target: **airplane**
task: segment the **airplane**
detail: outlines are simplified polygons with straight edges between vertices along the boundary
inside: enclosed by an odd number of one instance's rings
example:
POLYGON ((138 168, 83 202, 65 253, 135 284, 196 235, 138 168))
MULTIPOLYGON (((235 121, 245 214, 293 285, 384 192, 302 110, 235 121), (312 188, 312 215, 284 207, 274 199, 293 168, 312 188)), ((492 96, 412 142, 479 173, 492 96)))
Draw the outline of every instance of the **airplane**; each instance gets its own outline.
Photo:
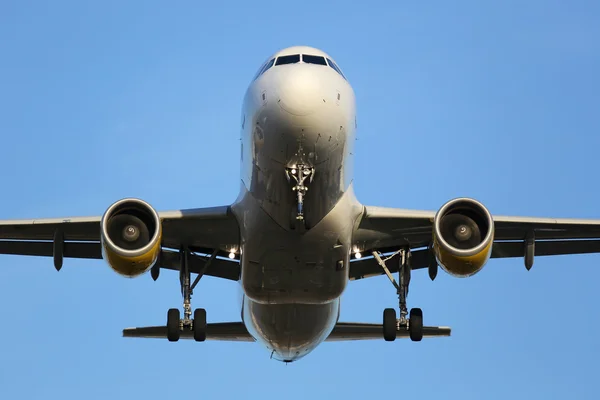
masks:
POLYGON ((465 197, 449 200, 436 211, 402 209, 360 204, 353 191, 353 160, 356 125, 355 96, 351 84, 333 58, 322 50, 306 46, 294 46, 277 51, 265 60, 245 91, 241 115, 240 192, 232 205, 158 212, 146 201, 135 198, 122 198, 108 207, 102 216, 0 221, 0 254, 52 257, 56 270, 62 269, 64 258, 103 259, 114 272, 130 279, 149 273, 155 281, 163 269, 178 271, 183 302, 183 318, 179 308, 168 309, 166 325, 123 329, 123 337, 166 339, 172 343, 181 339, 261 342, 274 359, 288 363, 301 359, 325 341, 408 338, 419 343, 423 338, 451 336, 450 327, 423 325, 422 309, 407 309, 407 298, 412 270, 427 269, 430 279, 435 280, 439 267, 454 278, 475 276, 492 258, 522 258, 526 268, 531 270, 535 256, 600 253, 600 220, 494 216, 479 200, 465 197), (386 275, 395 287, 399 301, 399 318, 395 308, 385 308, 381 324, 340 322, 340 299, 350 281, 386 275), (192 309, 191 298, 198 281, 205 275, 238 282, 241 289, 241 322, 208 322, 205 308, 192 309))

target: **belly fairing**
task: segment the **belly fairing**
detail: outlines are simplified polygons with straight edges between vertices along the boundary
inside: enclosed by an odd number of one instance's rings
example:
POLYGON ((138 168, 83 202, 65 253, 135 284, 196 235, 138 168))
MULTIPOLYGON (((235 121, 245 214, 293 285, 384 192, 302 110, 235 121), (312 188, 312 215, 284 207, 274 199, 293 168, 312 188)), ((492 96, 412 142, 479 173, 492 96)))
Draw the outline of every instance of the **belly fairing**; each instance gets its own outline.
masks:
POLYGON ((362 212, 362 208, 356 199, 351 185, 332 210, 315 226, 304 232, 285 230, 278 224, 258 205, 253 205, 256 201, 248 191, 233 208, 241 223, 242 235, 241 282, 245 295, 255 302, 266 304, 288 304, 292 303, 323 304, 333 301, 341 295, 345 289, 348 279, 351 238, 355 222, 362 212))
POLYGON ((286 305, 266 305, 255 303, 246 299, 244 303, 244 309, 243 316, 245 325, 253 337, 264 345, 272 353, 272 357, 278 360, 288 362, 297 360, 306 355, 326 339, 333 329, 339 315, 339 299, 324 305, 290 304, 286 305))

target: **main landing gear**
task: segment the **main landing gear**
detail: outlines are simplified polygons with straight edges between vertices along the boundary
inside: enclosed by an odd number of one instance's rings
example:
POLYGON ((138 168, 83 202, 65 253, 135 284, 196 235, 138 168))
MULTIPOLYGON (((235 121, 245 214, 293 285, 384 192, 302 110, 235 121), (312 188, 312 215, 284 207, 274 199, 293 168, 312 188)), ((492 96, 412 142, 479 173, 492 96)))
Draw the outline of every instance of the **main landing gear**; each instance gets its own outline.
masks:
POLYGON ((397 290, 399 300, 400 318, 397 319, 396 309, 390 308, 385 309, 383 313, 383 336, 386 341, 395 341, 398 331, 403 330, 408 330, 411 341, 421 341, 423 337, 423 316, 421 308, 412 308, 409 315, 406 303, 411 275, 411 254, 410 249, 403 249, 382 260, 379 253, 373 250, 372 254, 397 290), (399 276, 400 284, 397 283, 385 263, 399 253, 399 268, 398 272, 399 276))
MULTIPOLYGON (((180 252, 181 257, 180 278, 181 290, 184 301, 183 304, 184 314, 184 318, 181 319, 179 309, 169 309, 167 315, 167 339, 172 342, 178 341, 182 331, 192 331, 194 340, 201 342, 206 340, 206 329, 207 325, 206 310, 201 308, 194 310, 192 319, 191 297, 193 293, 193 290, 203 275, 199 273, 194 282, 190 284, 191 279, 189 267, 189 257, 190 251, 186 248, 182 248, 180 252)), ((204 266, 203 271, 209 265, 216 256, 216 250, 204 266)))

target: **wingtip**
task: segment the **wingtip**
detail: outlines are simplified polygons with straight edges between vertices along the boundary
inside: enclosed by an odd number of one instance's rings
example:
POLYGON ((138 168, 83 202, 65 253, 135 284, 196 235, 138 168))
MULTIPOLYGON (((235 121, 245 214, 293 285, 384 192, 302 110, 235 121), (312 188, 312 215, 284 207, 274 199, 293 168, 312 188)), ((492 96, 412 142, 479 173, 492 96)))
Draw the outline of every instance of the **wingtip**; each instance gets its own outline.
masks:
POLYGON ((129 328, 124 328, 122 331, 122 337, 130 337, 132 336, 131 333, 135 332, 136 328, 134 327, 127 327, 129 328))

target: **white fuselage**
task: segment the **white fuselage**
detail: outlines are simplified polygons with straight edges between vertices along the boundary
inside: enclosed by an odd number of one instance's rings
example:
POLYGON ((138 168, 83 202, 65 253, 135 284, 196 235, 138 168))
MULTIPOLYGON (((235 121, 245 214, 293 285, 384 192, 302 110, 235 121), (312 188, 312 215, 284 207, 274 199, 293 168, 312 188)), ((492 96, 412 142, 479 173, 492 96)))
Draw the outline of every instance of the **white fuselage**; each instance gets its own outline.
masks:
POLYGON ((233 209, 241 228, 241 284, 243 291, 243 320, 250 333, 270 350, 274 358, 285 361, 293 361, 307 354, 329 335, 338 318, 340 297, 348 281, 350 248, 355 222, 362 210, 352 191, 352 155, 356 125, 354 92, 329 55, 311 47, 292 47, 279 52, 267 60, 266 69, 250 85, 245 95, 242 114, 241 191, 233 209), (313 175, 301 181, 307 189, 299 202, 297 179, 291 174, 313 175), (278 66, 279 57, 290 63, 278 66), (301 55, 300 62, 296 62, 295 55, 301 55))

